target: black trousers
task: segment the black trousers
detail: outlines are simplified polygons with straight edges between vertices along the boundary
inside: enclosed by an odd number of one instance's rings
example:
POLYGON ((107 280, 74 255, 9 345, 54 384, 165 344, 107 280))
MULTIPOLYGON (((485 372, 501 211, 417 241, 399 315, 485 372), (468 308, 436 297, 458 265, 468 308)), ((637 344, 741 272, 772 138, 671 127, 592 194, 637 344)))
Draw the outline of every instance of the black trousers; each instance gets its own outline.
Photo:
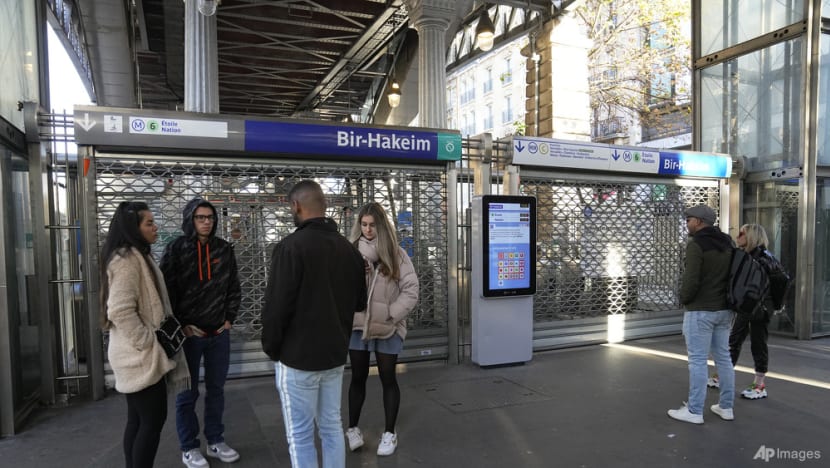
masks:
POLYGON ((125 394, 127 405, 127 421, 123 441, 124 452, 127 468, 152 468, 159 444, 160 435, 167 416, 167 406, 166 383, 163 377, 158 383, 137 392, 125 394))
POLYGON ((743 344, 748 334, 750 337, 751 351, 754 362, 755 371, 759 373, 766 373, 768 369, 768 345, 767 347, 768 335, 767 320, 752 320, 737 314, 729 337, 729 349, 733 366, 737 363, 743 344))

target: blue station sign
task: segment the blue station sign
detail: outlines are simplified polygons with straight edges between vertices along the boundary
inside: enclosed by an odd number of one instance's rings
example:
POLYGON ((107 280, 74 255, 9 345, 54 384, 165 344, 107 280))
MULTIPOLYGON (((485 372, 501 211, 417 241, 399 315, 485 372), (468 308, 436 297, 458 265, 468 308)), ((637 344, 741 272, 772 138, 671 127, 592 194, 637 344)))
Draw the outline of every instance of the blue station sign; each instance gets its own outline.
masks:
POLYGON ((218 152, 226 155, 250 152, 267 157, 300 157, 324 160, 342 160, 399 161, 420 164, 432 164, 461 160, 461 134, 457 131, 436 129, 335 124, 327 122, 246 119, 242 116, 87 106, 75 106, 74 120, 76 141, 82 145, 118 146, 175 150, 218 152))
POLYGON ((585 142, 579 142, 531 137, 512 137, 513 164, 610 172, 618 172, 673 176, 717 178, 727 178, 731 176, 732 160, 728 155, 689 151, 663 150, 585 142))
POLYGON ((345 126, 245 120, 245 151, 252 152, 284 153, 302 155, 325 155, 347 159, 390 159, 428 162, 433 161, 456 161, 461 159, 461 136, 457 133, 394 128, 345 126))

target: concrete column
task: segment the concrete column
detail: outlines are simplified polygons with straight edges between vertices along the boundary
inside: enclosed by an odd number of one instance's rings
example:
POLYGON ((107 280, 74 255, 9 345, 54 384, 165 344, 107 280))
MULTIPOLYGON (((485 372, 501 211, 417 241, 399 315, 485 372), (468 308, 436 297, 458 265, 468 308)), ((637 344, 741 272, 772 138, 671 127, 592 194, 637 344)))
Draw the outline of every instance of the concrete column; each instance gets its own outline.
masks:
POLYGON ((455 2, 450 0, 409 0, 407 4, 410 18, 414 27, 418 31, 419 39, 418 59, 419 125, 423 127, 438 128, 446 128, 446 98, 445 94, 446 84, 446 51, 445 34, 454 15, 455 7, 455 2))
POLYGON ((216 16, 204 16, 198 10, 196 0, 186 0, 185 9, 185 94, 184 105, 185 111, 211 113, 219 113, 218 72, 218 56, 216 16))

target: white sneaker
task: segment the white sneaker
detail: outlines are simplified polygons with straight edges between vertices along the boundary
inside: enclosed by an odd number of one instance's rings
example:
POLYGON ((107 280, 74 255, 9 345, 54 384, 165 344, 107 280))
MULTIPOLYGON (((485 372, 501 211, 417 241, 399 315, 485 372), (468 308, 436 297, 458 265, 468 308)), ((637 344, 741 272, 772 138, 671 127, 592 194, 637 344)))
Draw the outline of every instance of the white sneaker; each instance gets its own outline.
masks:
POLYGON ((183 464, 189 468, 205 468, 209 467, 209 463, 203 456, 198 448, 195 448, 188 451, 182 453, 182 460, 183 464))
POLYGON ((346 435, 349 443, 349 447, 352 452, 364 445, 364 440, 361 432, 358 427, 347 428, 346 435))
POLYGON ((223 462, 228 463, 232 463, 239 460, 240 456, 238 452, 223 442, 211 445, 208 445, 206 453, 209 457, 218 458, 223 462))
POLYGON ((689 412, 688 407, 685 405, 678 409, 672 409, 668 410, 668 415, 672 418, 680 421, 687 422, 695 424, 703 424, 703 416, 699 414, 694 414, 689 412))
POLYGON ((710 407, 711 411, 719 416, 724 420, 730 421, 734 420, 734 414, 733 409, 722 409, 719 404, 715 404, 710 407))
POLYGON ((709 377, 707 381, 707 386, 710 388, 719 388, 719 381, 718 377, 709 377))
POLYGON ((765 385, 759 386, 755 383, 752 383, 748 388, 741 392, 741 396, 744 398, 753 400, 767 397, 767 392, 765 388, 765 385))
POLYGON ((387 456, 391 455, 395 452, 397 444, 397 438, 396 434, 388 432, 383 432, 381 440, 376 453, 380 456, 387 456))

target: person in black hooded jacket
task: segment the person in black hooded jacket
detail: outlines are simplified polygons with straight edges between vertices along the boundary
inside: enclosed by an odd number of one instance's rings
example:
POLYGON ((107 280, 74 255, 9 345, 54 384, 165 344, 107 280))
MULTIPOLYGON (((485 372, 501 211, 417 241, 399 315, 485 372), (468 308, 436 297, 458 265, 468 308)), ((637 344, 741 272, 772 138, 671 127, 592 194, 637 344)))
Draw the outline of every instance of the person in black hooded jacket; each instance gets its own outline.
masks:
POLYGON ((679 408, 668 410, 669 417, 680 421, 702 425, 707 382, 707 361, 710 351, 721 378, 719 402, 709 408, 713 413, 725 420, 734 420, 734 371, 728 349, 728 339, 734 312, 729 309, 726 298, 733 247, 732 239, 715 226, 716 215, 713 209, 705 205, 698 205, 685 210, 686 226, 691 239, 686 246, 685 266, 678 295, 679 301, 685 308, 682 328, 687 348, 689 379, 688 403, 679 408))
POLYGON ((241 298, 241 289, 233 246, 226 241, 215 236, 218 219, 218 212, 211 203, 201 198, 196 198, 187 203, 183 211, 182 234, 167 245, 160 264, 168 291, 174 315, 181 323, 188 338, 182 347, 191 373, 192 388, 176 395, 176 422, 183 463, 189 467, 208 467, 207 462, 200 451, 199 422, 195 412, 195 406, 199 395, 198 386, 200 363, 204 357, 205 404, 204 421, 204 433, 207 444, 207 455, 228 463, 238 460, 240 455, 225 443, 223 419, 224 403, 224 387, 229 367, 230 349, 230 329, 239 309, 241 298))

